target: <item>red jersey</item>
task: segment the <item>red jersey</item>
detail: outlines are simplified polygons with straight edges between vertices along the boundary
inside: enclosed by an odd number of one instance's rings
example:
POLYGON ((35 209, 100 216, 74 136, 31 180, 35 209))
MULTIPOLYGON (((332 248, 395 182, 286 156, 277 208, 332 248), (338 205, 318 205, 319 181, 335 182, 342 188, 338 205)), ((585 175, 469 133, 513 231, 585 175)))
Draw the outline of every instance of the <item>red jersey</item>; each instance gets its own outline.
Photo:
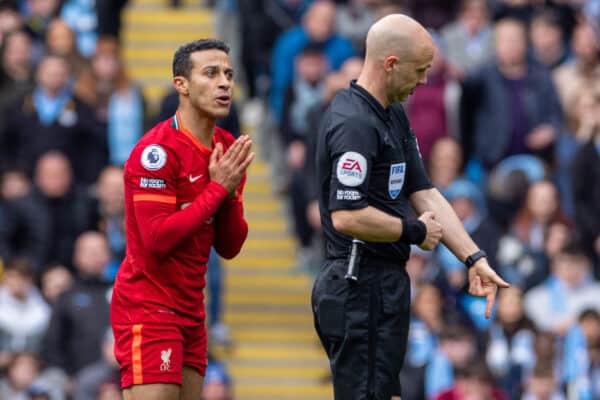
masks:
MULTIPOLYGON (((206 268, 211 246, 224 258, 233 258, 240 250, 249 230, 243 215, 241 190, 243 186, 244 178, 235 197, 229 197, 225 188, 210 179, 208 167, 211 151, 182 126, 178 112, 174 117, 160 123, 142 137, 131 153, 124 170, 125 190, 125 212, 127 247, 126 256, 119 269, 114 287, 111 308, 112 320, 116 323, 140 323, 161 320, 177 322, 204 320, 205 314, 203 300, 206 268)), ((222 143, 224 151, 234 142, 234 136, 216 126, 212 143, 222 143)))

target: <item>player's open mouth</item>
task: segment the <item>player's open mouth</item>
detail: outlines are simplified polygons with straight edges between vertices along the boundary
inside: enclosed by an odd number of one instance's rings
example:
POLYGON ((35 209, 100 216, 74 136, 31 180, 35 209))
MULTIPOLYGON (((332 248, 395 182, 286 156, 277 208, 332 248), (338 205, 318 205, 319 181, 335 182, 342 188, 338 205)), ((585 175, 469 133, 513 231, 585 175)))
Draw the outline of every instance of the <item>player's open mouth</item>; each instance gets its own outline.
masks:
POLYGON ((231 101, 231 97, 227 95, 223 95, 216 98, 216 102, 221 105, 229 105, 231 101))

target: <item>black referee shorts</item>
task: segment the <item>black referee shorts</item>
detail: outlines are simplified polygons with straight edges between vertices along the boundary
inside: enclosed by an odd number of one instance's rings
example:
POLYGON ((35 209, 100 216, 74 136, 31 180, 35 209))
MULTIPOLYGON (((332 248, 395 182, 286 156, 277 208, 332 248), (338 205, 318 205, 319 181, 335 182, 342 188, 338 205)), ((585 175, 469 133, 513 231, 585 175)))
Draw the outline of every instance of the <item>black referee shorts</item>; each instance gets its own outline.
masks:
POLYGON ((399 376, 406 350, 410 317, 410 286, 408 274, 403 266, 383 260, 364 260, 360 267, 358 283, 349 283, 344 278, 347 265, 345 260, 326 260, 315 282, 312 293, 312 307, 316 331, 329 358, 333 378, 334 394, 335 400, 390 400, 391 396, 400 394, 399 376))

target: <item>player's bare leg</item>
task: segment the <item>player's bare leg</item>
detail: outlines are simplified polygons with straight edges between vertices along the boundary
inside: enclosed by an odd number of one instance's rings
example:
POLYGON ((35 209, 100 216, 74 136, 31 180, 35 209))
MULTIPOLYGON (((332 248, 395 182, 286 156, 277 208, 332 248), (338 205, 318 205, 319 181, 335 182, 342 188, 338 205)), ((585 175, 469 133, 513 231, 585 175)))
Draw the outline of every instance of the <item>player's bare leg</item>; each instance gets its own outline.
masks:
POLYGON ((124 400, 179 400, 181 390, 179 385, 175 384, 157 383, 153 384, 134 385, 124 390, 123 389, 124 400))
POLYGON ((204 379, 196 369, 187 366, 183 366, 182 373, 182 379, 183 383, 181 389, 179 400, 196 400, 200 399, 204 379))

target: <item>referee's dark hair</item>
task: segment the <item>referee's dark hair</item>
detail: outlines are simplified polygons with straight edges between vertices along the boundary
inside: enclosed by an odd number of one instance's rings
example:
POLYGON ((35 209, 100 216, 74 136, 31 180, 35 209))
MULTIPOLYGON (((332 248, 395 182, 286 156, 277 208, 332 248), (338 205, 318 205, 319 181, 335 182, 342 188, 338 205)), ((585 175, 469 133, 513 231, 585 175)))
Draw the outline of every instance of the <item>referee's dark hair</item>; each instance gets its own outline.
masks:
POLYGON ((208 39, 204 39, 196 40, 180 46, 174 55, 172 68, 173 72, 173 77, 180 76, 187 78, 189 78, 189 74, 193 66, 190 57, 191 54, 198 51, 210 50, 214 49, 222 51, 229 54, 230 48, 226 43, 220 40, 210 38, 208 39))

